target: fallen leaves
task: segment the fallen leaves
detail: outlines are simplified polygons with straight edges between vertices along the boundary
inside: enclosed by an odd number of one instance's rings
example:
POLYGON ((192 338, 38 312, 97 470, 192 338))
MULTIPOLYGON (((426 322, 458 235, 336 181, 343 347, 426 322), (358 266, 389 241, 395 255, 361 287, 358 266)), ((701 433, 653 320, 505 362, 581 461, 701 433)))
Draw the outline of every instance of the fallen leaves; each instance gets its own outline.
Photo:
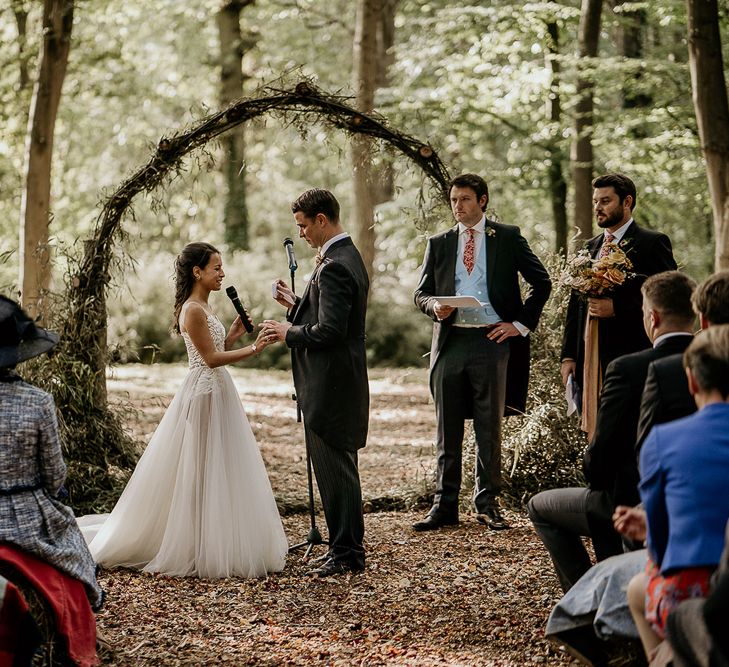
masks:
MULTIPOLYGON (((301 560, 301 551, 290 555, 284 571, 259 580, 232 579, 208 580, 166 577, 120 569, 102 572, 100 580, 108 595, 97 625, 114 646, 115 653, 103 656, 104 664, 149 666, 234 665, 286 666, 311 665, 376 667, 382 665, 431 667, 484 665, 571 664, 568 655, 556 651, 542 636, 549 611, 560 593, 548 556, 523 514, 507 512, 514 529, 493 533, 465 514, 459 526, 429 533, 415 533, 409 526, 423 514, 385 511, 365 514, 367 565, 365 573, 317 580, 304 575, 310 567, 301 560)), ((365 501, 370 510, 393 507, 393 499, 411 497, 413 486, 434 463, 430 441, 434 432, 433 407, 428 403, 427 380, 399 386, 396 371, 382 371, 374 382, 371 436, 360 460, 365 501), (406 416, 401 421, 377 420, 401 409, 406 416)), ((288 376, 271 374, 276 383, 254 382, 242 398, 256 432, 276 496, 288 508, 306 507, 306 475, 301 428, 290 415, 292 403, 278 385, 288 381, 288 376)), ((290 542, 297 542, 309 532, 308 514, 294 514, 283 519, 290 542)), ((123 391, 134 391, 135 383, 161 370, 144 366, 136 377, 129 367, 123 391)), ((144 406, 162 387, 162 376, 156 385, 128 398, 144 406)), ((160 417, 161 409, 140 416, 137 432, 147 432, 160 417)), ((236 371, 236 381, 244 384, 252 375, 236 371)), ((317 547, 313 556, 323 554, 323 547, 317 547)), ((160 407, 170 396, 159 396, 160 407)))
MULTIPOLYGON (((545 553, 524 517, 509 513, 515 528, 494 535, 468 517, 456 528, 416 536, 409 527, 418 516, 408 513, 384 513, 366 515, 368 565, 364 573, 320 580, 305 576, 308 567, 297 554, 290 555, 285 571, 259 580, 228 579, 210 580, 163 577, 119 569, 101 573, 101 580, 108 593, 107 604, 98 617, 98 625, 115 647, 115 655, 106 657, 105 664, 126 665, 312 665, 420 665, 428 667, 451 665, 476 665, 571 664, 567 655, 556 653, 543 637, 543 627, 559 591, 545 553)), ((293 516, 285 519, 287 533, 294 536, 305 530, 307 516, 293 516)))

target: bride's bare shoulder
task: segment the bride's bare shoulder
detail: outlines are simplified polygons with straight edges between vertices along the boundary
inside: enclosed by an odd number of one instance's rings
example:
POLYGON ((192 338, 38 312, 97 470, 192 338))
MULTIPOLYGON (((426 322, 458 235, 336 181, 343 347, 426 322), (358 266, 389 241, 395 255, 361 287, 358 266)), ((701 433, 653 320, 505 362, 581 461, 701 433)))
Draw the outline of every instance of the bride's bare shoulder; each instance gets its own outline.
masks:
POLYGON ((179 323, 180 331, 184 332, 188 330, 190 325, 200 324, 206 321, 208 314, 209 314, 204 305, 198 301, 194 300, 187 300, 181 307, 179 318, 179 323))

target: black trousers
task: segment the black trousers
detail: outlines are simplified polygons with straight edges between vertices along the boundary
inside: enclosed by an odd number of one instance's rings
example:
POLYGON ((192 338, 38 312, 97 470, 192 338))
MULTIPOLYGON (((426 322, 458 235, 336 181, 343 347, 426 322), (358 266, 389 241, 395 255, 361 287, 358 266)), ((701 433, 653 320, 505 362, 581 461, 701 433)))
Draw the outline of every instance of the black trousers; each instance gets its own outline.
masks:
POLYGON ((508 343, 497 344, 487 338, 485 329, 453 327, 431 373, 431 387, 436 407, 437 427, 437 457, 436 490, 431 513, 457 514, 459 493, 462 479, 462 447, 465 419, 472 417, 477 449, 474 503, 477 511, 481 512, 493 504, 502 487, 501 455, 501 422, 504 410, 507 366, 509 355, 508 343))
POLYGON ((612 498, 608 493, 584 488, 562 488, 544 491, 537 494, 530 500, 527 507, 529 516, 538 535, 549 552, 562 588, 565 593, 585 574, 592 564, 581 537, 591 537, 596 556, 598 561, 624 552, 621 537, 613 528, 612 520, 613 506, 612 498))
POLYGON ((311 457, 313 469, 320 495, 327 525, 329 541, 329 554, 336 560, 346 561, 356 567, 365 567, 365 554, 363 546, 364 528, 361 487, 358 469, 358 452, 339 449, 328 444, 305 425, 305 436, 311 457))

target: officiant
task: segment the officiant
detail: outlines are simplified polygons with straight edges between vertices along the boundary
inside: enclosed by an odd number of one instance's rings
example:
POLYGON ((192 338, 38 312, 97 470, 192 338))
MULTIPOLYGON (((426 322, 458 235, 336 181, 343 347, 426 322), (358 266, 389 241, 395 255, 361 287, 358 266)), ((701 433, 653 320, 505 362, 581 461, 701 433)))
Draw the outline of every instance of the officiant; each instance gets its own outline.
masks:
POLYGON ((430 361, 430 387, 436 407, 437 431, 437 456, 436 489, 432 508, 426 517, 412 526, 418 532, 458 523, 458 502, 461 483, 462 447, 465 419, 473 419, 477 451, 474 502, 479 522, 495 530, 509 528, 499 508, 498 498, 502 484, 501 459, 501 415, 522 413, 525 408, 529 368, 529 333, 535 328, 551 290, 549 275, 516 226, 502 224, 487 218, 485 213, 489 200, 488 186, 483 178, 475 174, 463 174, 453 179, 449 188, 451 208, 457 225, 428 239, 420 280, 414 296, 416 305, 434 321, 430 361), (481 305, 473 308, 457 308, 441 303, 439 296, 474 296, 481 305), (520 274, 530 288, 523 302, 519 283, 520 274))

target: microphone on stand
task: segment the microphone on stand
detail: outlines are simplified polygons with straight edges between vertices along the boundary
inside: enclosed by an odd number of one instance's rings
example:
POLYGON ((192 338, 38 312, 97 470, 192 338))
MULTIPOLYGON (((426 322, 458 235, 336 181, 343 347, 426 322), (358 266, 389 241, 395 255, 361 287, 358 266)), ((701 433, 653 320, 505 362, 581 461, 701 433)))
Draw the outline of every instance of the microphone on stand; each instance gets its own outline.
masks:
POLYGON ((290 237, 286 237, 283 242, 288 262, 289 269, 292 273, 296 271, 298 267, 297 261, 296 261, 292 239, 290 237))
POLYGON ((240 317, 245 329, 249 333, 253 333, 254 327, 246 311, 239 298, 235 286, 230 286, 226 288, 226 294, 230 299, 237 313, 240 317))

